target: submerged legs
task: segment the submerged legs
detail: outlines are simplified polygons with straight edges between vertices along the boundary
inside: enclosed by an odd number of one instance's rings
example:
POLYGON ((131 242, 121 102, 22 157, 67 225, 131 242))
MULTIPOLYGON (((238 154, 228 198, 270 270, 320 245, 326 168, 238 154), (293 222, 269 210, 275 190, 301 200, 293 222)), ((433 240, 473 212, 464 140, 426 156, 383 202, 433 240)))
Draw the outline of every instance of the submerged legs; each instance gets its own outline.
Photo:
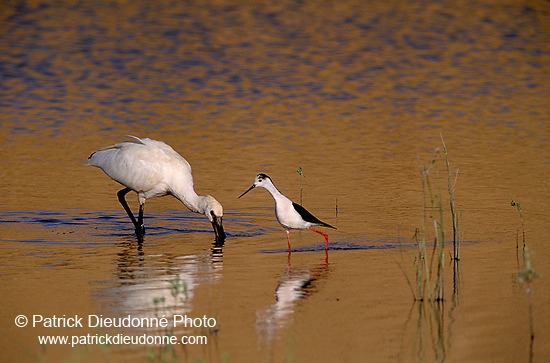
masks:
POLYGON ((290 239, 290 231, 285 229, 287 236, 288 252, 290 253, 292 252, 291 248, 290 239))
POLYGON ((132 212, 125 199, 126 194, 133 190, 129 188, 125 188, 117 192, 118 199, 124 209, 127 213, 135 227, 136 233, 139 239, 143 237, 145 231, 143 223, 143 204, 140 204, 138 218, 137 222, 132 212))
MULTIPOLYGON (((315 229, 311 227, 307 228, 315 232, 324 236, 325 240, 325 251, 328 251, 329 249, 329 238, 328 234, 325 233, 315 229)), ((290 239, 290 230, 287 230, 285 229, 287 235, 288 251, 290 253, 292 252, 291 248, 290 239)))

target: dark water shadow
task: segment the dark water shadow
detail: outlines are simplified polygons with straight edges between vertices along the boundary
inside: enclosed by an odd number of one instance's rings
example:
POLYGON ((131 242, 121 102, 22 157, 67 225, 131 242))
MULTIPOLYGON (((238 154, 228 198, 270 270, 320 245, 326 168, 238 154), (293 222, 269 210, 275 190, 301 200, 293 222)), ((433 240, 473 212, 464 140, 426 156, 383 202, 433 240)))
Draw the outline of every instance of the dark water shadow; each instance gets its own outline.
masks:
MULTIPOLYGON (((61 211, 39 210, 0 211, 0 225, 10 229, 13 233, 0 236, 0 241, 52 245, 83 245, 87 246, 110 245, 117 245, 121 240, 132 239, 136 242, 140 242, 135 236, 135 230, 129 218, 122 211, 83 211, 79 209, 69 209, 61 211), (12 225, 20 229, 20 234, 12 225)), ((214 234, 211 225, 204 216, 189 211, 173 210, 168 210, 155 215, 146 216, 145 236, 141 242, 148 244, 151 238, 180 234, 214 234)), ((259 228, 249 222, 244 218, 237 218, 234 213, 228 212, 224 220, 224 225, 227 238, 242 237, 252 237, 267 234, 269 229, 259 228)))
MULTIPOLYGON (((400 243, 398 239, 391 243, 386 239, 375 242, 371 241, 362 243, 347 241, 337 241, 329 243, 329 251, 363 250, 382 249, 416 248, 417 244, 405 243, 400 243)), ((318 244, 295 247, 292 248, 292 252, 314 252, 325 251, 325 243, 318 243, 318 244)), ((284 248, 278 249, 266 249, 258 251, 261 253, 288 253, 288 249, 284 248)), ((461 241, 461 244, 466 244, 479 243, 479 241, 461 241)), ((444 243, 452 245, 453 241, 448 241, 444 243)), ((425 244, 430 248, 431 244, 425 244)))

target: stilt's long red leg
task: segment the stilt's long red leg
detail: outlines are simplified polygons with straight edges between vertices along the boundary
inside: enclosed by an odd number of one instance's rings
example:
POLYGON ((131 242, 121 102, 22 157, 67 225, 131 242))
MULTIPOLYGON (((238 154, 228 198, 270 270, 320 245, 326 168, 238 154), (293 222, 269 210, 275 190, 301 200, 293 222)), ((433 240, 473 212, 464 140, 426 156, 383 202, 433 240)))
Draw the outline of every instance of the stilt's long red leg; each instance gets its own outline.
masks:
POLYGON ((289 230, 285 230, 287 235, 288 251, 290 253, 292 252, 291 248, 290 237, 290 232, 289 230))
POLYGON ((327 250, 329 249, 328 242, 328 236, 329 238, 328 234, 322 232, 315 229, 311 227, 309 227, 309 229, 322 235, 325 237, 326 243, 325 249, 327 250))

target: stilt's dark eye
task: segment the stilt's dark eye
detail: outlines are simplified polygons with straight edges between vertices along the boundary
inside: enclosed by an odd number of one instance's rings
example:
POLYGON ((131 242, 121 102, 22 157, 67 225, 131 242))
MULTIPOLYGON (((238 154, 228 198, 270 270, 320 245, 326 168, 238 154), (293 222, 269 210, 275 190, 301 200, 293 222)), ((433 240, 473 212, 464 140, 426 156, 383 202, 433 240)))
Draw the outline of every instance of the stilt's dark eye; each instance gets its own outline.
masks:
POLYGON ((211 210, 210 213, 214 218, 215 216, 215 214, 213 210, 211 210))

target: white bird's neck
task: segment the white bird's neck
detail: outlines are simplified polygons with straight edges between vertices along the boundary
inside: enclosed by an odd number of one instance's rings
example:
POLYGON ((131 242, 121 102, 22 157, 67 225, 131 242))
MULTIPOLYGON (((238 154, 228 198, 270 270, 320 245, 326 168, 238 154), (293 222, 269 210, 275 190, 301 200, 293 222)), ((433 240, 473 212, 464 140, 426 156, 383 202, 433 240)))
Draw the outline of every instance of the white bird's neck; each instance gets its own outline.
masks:
POLYGON ((201 196, 196 193, 192 187, 188 187, 178 190, 172 190, 172 195, 182 202, 187 208, 194 212, 205 214, 206 209, 205 196, 201 196))

